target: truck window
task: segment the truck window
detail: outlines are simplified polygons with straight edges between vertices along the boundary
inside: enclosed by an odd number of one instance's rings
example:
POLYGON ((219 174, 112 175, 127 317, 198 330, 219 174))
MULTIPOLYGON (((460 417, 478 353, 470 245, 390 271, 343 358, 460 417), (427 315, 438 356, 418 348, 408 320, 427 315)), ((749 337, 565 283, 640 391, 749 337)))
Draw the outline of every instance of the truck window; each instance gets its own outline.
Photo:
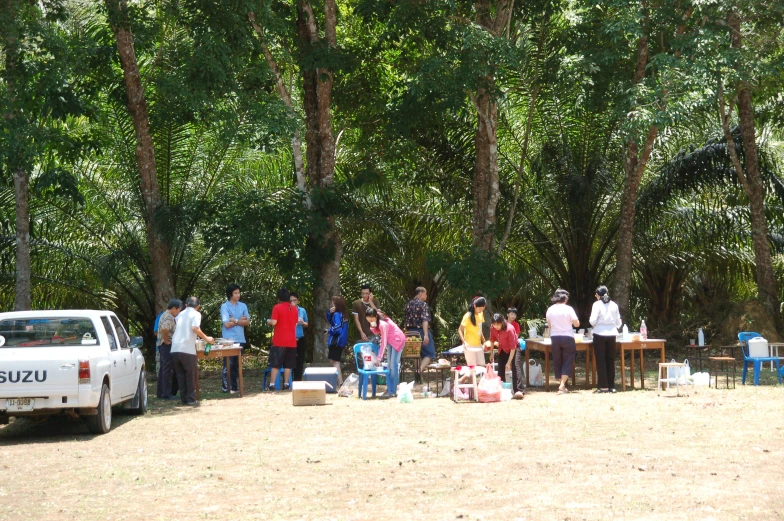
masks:
POLYGON ((110 349, 113 351, 118 349, 117 341, 112 328, 109 322, 108 317, 101 317, 102 324, 109 340, 110 349))
POLYGON ((111 319, 117 333, 119 344, 121 349, 130 349, 130 339, 127 334, 124 328, 117 318, 113 316, 111 319))
POLYGON ((31 316, 12 319, 0 320, 0 335, 5 339, 2 348, 74 346, 86 345, 98 345, 99 341, 95 328, 91 319, 86 317, 41 317, 31 316))

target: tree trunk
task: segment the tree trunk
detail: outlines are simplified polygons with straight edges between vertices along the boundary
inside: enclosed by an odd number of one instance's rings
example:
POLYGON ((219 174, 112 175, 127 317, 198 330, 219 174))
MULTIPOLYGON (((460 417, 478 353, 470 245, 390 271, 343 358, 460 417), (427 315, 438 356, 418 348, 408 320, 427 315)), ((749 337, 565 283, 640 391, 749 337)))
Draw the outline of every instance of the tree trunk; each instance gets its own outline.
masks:
MULTIPOLYGON (((9 169, 12 173, 14 185, 16 221, 15 225, 16 247, 15 269, 16 267, 15 310, 22 311, 31 309, 31 266, 30 243, 29 182, 28 172, 25 166, 24 152, 17 150, 25 145, 18 145, 9 156, 9 169)), ((24 116, 17 107, 17 89, 19 84, 16 75, 20 71, 19 36, 13 30, 4 35, 5 68, 3 75, 6 81, 10 110, 1 116, 10 121, 13 127, 24 124, 21 120, 24 116)), ((4 10, 9 19, 8 26, 14 27, 16 20, 16 6, 14 2, 7 2, 4 10)), ((13 131, 17 134, 11 136, 11 140, 21 140, 21 133, 13 131)))
POLYGON ((158 185, 155 152, 149 128, 149 121, 145 94, 142 84, 131 31, 128 19, 127 5, 125 0, 105 0, 112 29, 115 35, 128 98, 128 109, 132 117, 137 140, 136 151, 137 166, 139 171, 142 197, 144 204, 144 215, 148 247, 151 259, 151 271, 153 278, 154 302, 154 313, 166 309, 167 303, 174 295, 169 251, 168 246, 159 236, 154 225, 154 215, 162 204, 158 185))
MULTIPOLYGON (((755 274, 760 301, 775 320, 777 327, 781 328, 780 306, 777 290, 777 282, 772 262, 767 221, 764 208, 765 188, 760 172, 759 159, 755 133, 755 119, 752 101, 751 87, 748 81, 740 80, 737 87, 738 113, 744 152, 745 178, 744 188, 749 200, 753 247, 755 254, 755 274)), ((732 48, 743 49, 740 17, 733 11, 729 16, 728 23, 731 32, 732 48)), ((734 146, 733 142, 728 142, 728 146, 734 146)))
MULTIPOLYGON (((262 28, 256 21, 255 12, 248 12, 248 17, 255 31, 259 37, 263 53, 267 64, 273 72, 276 80, 276 88, 281 99, 288 108, 292 110, 292 114, 294 114, 292 102, 291 93, 286 87, 284 80, 276 61, 271 52, 264 38, 264 32, 262 28)), ((307 193, 307 180, 304 165, 300 135, 298 130, 295 131, 291 141, 297 187, 302 193, 307 193)))
POLYGON ((26 171, 22 168, 17 168, 13 173, 16 202, 16 283, 15 310, 22 311, 31 309, 31 270, 30 237, 29 188, 29 179, 26 171))
MULTIPOLYGON (((476 93, 471 95, 477 114, 477 129, 475 135, 475 150, 476 154, 472 189, 474 201, 473 206, 472 231, 474 247, 487 251, 493 250, 498 201, 500 196, 498 170, 497 117, 497 105, 494 89, 495 83, 494 74, 479 78, 479 86, 476 93)), ((490 0, 477 0, 474 5, 476 23, 494 37, 499 38, 508 33, 513 4, 513 0, 499 0, 493 4, 490 0)))
MULTIPOLYGON (((479 89, 474 101, 478 117, 478 125, 475 135, 475 147, 476 155, 473 179, 473 197, 474 201, 473 216, 473 246, 486 251, 493 249, 494 239, 494 229, 497 218, 496 214, 500 193, 499 188, 497 134, 497 105, 495 101, 485 89, 479 89)), ((492 83, 494 78, 485 78, 492 83)))
MULTIPOLYGON (((618 241, 616 249, 616 267, 614 277, 614 288, 613 297, 618 305, 623 319, 628 320, 630 309, 630 291, 633 272, 633 231, 636 207, 636 200, 640 183, 656 137, 658 133, 658 129, 654 124, 649 130, 643 149, 642 156, 639 152, 639 146, 635 139, 631 138, 627 144, 625 167, 625 181, 621 204, 621 210, 618 241)), ((636 64, 633 84, 637 85, 644 79, 649 53, 647 35, 638 39, 636 64)))
MULTIPOLYGON (((306 173, 311 191, 332 188, 336 158, 336 148, 331 119, 331 95, 334 79, 331 70, 301 67, 303 83, 303 102, 306 118, 306 173)), ((327 225, 319 232, 314 232, 309 239, 309 246, 319 253, 322 260, 314 266, 316 281, 313 292, 314 326, 314 362, 323 362, 327 361, 327 336, 323 333, 328 327, 326 314, 331 304, 331 296, 340 295, 340 264, 342 256, 342 240, 334 218, 330 215, 329 208, 314 208, 313 219, 319 219, 327 225)), ((303 55, 309 52, 313 45, 324 43, 332 47, 336 46, 337 7, 334 0, 326 0, 324 6, 324 39, 319 38, 317 23, 310 3, 303 0, 298 3, 297 31, 303 55)))

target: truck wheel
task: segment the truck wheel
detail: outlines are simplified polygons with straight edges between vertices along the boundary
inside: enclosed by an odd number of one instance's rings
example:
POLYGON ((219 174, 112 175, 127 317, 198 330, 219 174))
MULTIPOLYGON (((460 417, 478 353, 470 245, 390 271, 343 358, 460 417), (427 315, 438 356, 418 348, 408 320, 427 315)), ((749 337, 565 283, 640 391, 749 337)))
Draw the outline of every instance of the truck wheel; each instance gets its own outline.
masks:
POLYGON ((112 414, 112 409, 109 389, 107 385, 103 384, 101 391, 101 397, 98 406, 96 415, 86 417, 86 421, 89 431, 94 434, 103 434, 108 433, 111 428, 112 414))
POLYGON ((143 415, 146 413, 148 406, 148 392, 146 378, 146 370, 141 370, 136 393, 131 403, 138 405, 131 409, 131 413, 137 415, 143 415))

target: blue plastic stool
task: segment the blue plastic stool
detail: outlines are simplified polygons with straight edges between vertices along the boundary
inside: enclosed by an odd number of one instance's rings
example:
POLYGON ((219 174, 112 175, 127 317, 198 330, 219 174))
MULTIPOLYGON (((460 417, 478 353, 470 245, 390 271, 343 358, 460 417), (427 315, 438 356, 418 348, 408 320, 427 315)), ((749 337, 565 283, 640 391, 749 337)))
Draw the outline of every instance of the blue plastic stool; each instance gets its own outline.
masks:
MULTIPOLYGON (((267 384, 268 380, 271 375, 271 368, 267 367, 263 374, 263 378, 262 391, 267 391, 267 384)), ((281 375, 284 374, 284 368, 280 368, 278 372, 277 377, 275 383, 275 390, 277 391, 281 390, 281 375)), ((289 388, 291 388, 293 380, 293 369, 290 373, 289 382, 289 388)))

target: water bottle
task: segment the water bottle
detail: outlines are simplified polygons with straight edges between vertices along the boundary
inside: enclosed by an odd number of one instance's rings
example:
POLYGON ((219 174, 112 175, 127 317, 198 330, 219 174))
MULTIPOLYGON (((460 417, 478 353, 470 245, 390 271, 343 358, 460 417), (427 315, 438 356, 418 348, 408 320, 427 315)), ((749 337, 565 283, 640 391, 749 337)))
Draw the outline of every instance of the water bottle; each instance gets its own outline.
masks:
POLYGON ((629 338, 628 327, 626 324, 624 324, 622 330, 622 337, 623 341, 628 341, 629 338))
POLYGON ((207 355, 210 353, 212 346, 212 344, 208 343, 206 343, 204 352, 206 356, 207 355))
POLYGON ((648 336, 648 332, 647 327, 644 320, 642 320, 640 328, 640 331, 642 340, 647 340, 648 336))
POLYGON ((698 331, 698 345, 701 347, 705 345, 704 338, 703 328, 699 328, 698 331))

